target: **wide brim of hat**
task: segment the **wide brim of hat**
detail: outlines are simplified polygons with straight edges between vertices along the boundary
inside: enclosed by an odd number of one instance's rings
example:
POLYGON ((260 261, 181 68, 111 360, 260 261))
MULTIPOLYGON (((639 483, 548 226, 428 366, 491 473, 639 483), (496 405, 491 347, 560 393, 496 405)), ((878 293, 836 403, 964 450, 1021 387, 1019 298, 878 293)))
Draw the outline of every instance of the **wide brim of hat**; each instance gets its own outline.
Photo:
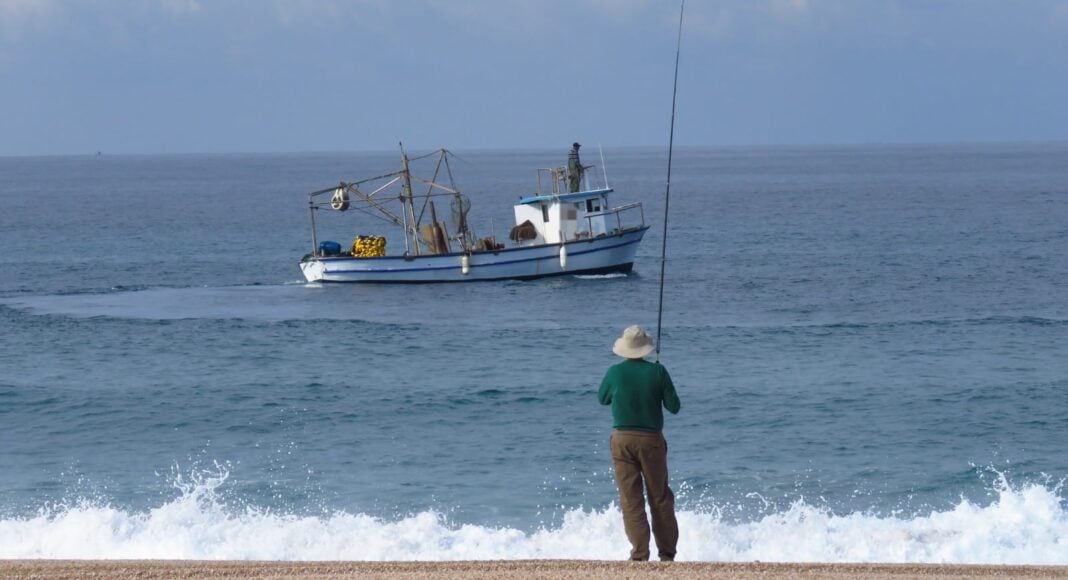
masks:
POLYGON ((650 343, 639 347, 629 347, 624 344, 622 338, 618 338, 615 342, 612 349, 613 353, 624 358, 643 358, 654 350, 654 346, 650 343))

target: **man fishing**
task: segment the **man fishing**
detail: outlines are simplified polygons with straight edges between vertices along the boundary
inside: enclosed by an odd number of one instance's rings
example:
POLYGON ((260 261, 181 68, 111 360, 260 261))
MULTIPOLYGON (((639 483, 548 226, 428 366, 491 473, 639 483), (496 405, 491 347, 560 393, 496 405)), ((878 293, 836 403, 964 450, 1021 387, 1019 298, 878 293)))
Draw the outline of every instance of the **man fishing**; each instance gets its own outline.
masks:
POLYGON ((625 360, 610 367, 602 380, 598 395, 601 405, 612 405, 613 429, 610 445, 625 531, 631 545, 630 560, 645 561, 649 559, 650 529, 645 510, 645 494, 649 501, 653 533, 660 561, 673 561, 676 554, 678 528, 674 508, 674 495, 668 484, 667 443, 662 433, 664 408, 676 415, 682 406, 668 372, 659 362, 649 362, 643 358, 655 349, 652 340, 641 326, 629 326, 614 344, 612 351, 625 360))

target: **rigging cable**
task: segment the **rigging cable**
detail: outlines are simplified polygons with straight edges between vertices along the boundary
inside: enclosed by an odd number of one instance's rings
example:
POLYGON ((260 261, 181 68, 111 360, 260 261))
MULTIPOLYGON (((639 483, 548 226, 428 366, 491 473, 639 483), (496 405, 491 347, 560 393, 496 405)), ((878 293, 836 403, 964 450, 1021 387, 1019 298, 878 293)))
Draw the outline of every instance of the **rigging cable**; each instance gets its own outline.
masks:
POLYGON ((663 227, 661 262, 656 345, 656 360, 658 363, 661 350, 661 336, 664 290, 666 258, 666 247, 668 228, 668 213, 670 194, 674 128, 675 124, 675 118, 677 87, 683 18, 685 0, 681 1, 677 41, 677 46, 675 64, 671 119, 669 138, 669 144, 663 227))
POLYGON ((459 155, 450 150, 448 153, 449 156, 471 167, 473 171, 492 180, 499 187, 503 189, 513 189, 519 187, 523 186, 517 183, 513 180, 503 178, 498 174, 491 172, 459 155))

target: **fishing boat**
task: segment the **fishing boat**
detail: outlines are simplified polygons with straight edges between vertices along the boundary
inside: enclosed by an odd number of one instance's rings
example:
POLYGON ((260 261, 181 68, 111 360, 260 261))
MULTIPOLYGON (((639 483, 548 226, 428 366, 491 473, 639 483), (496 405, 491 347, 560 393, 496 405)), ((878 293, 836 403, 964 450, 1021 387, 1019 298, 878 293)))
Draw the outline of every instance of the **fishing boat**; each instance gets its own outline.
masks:
POLYGON ((514 279, 525 280, 564 275, 603 274, 631 271, 637 249, 647 229, 641 202, 612 207, 608 201, 613 191, 602 168, 603 183, 590 165, 582 168, 579 191, 570 191, 571 176, 566 166, 538 169, 537 190, 521 196, 514 206, 515 224, 506 240, 498 241, 491 224, 488 235, 477 236, 469 218, 470 201, 454 184, 450 162, 453 154, 444 149, 410 159, 402 147, 400 170, 308 193, 313 251, 302 257, 300 267, 308 282, 403 283, 439 283, 514 279), (389 223, 393 237, 368 231, 368 224, 346 219, 338 223, 339 214, 378 218, 373 224, 389 223), (329 212, 332 236, 356 236, 351 245, 319 238, 329 212), (436 158, 431 178, 418 177, 410 170, 414 162, 430 163, 436 158), (403 244, 403 252, 389 254, 385 247, 403 244), (440 219, 435 201, 449 203, 440 219), (439 182, 439 176, 448 177, 448 184, 439 182))

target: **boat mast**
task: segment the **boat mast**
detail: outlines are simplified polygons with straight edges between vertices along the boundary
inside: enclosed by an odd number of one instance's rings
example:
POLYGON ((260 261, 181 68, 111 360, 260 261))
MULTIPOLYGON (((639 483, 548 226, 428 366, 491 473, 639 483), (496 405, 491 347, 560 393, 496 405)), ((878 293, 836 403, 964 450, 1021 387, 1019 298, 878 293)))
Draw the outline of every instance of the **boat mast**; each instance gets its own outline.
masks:
POLYGON ((668 229, 668 212, 670 193, 673 144, 679 61, 679 57, 681 50, 681 39, 683 19, 683 15, 685 0, 681 1, 680 8, 680 14, 677 39, 677 47, 675 63, 671 118, 669 138, 669 144, 665 198, 662 245, 660 280, 656 348, 656 359, 658 363, 661 349, 661 337, 663 305, 666 256, 666 245, 668 229))
POLYGON ((309 207, 311 224, 312 238, 312 255, 318 255, 318 248, 317 229, 315 217, 316 206, 310 195, 309 198, 309 207))
POLYGON ((402 175, 403 179, 402 188, 402 200, 409 219, 409 228, 405 233, 407 245, 407 237, 410 232, 412 245, 416 256, 420 255, 418 239, 418 225, 415 217, 413 196, 409 166, 409 161, 402 143, 400 143, 402 166, 402 175))
POLYGON ((459 213, 457 217, 458 223, 458 240, 463 251, 468 251, 468 247, 471 241, 470 238, 466 215, 464 208, 464 200, 462 195, 456 185, 448 159, 449 153, 446 149, 442 149, 441 156, 444 162, 449 181, 449 186, 453 190, 455 202, 459 213))

